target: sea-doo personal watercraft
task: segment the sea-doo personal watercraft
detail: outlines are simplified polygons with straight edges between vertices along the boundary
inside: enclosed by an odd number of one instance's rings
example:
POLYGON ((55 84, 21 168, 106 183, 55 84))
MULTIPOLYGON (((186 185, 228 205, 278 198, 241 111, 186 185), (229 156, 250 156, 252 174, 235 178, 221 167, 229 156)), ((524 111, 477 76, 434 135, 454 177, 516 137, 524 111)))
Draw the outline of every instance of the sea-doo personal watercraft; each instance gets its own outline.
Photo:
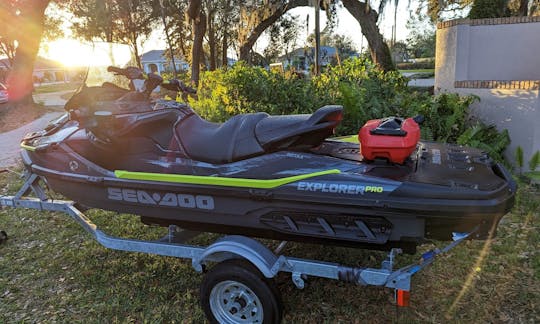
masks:
MULTIPOLYGON (((205 121, 187 105, 169 100, 150 101, 149 95, 162 79, 149 75, 141 91, 124 89, 109 83, 94 87, 83 86, 66 105, 67 113, 43 130, 26 136, 22 142, 22 158, 27 169, 41 177, 51 189, 84 206, 138 215, 146 224, 177 225, 186 229, 297 241, 325 243, 374 249, 401 247, 411 249, 426 239, 450 240, 453 232, 473 232, 471 238, 484 239, 494 232, 499 221, 513 206, 516 187, 509 173, 480 150, 456 145, 419 141, 419 118, 389 118, 367 122, 360 132, 360 144, 347 138, 331 138, 342 117, 342 107, 326 106, 309 115, 276 116, 260 113, 238 115, 221 124, 205 121)), ((142 76, 137 69, 108 68, 109 70, 132 80, 142 76)), ((176 90, 187 89, 180 82, 171 82, 162 86, 176 90)))

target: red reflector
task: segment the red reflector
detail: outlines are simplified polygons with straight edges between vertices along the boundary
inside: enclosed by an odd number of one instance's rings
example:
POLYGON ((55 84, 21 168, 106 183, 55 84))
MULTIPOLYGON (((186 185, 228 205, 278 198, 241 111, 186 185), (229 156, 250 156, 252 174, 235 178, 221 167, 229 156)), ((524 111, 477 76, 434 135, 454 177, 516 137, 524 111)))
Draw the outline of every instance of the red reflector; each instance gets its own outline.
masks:
POLYGON ((398 288, 397 293, 397 305, 400 307, 408 307, 410 303, 410 291, 399 290, 398 288))

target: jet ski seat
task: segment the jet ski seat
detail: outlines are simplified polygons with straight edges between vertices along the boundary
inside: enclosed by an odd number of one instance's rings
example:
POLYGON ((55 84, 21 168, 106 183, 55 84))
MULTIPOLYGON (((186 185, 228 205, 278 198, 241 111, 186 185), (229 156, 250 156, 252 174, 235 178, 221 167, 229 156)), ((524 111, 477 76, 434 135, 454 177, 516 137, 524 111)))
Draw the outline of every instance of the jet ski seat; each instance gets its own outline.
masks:
POLYGON ((196 114, 188 116, 177 123, 176 132, 181 145, 187 154, 192 158, 200 161, 212 163, 227 163, 244 159, 273 151, 288 149, 308 149, 319 145, 324 139, 333 134, 335 128, 342 119, 342 106, 324 106, 311 115, 277 116, 270 116, 265 113, 244 114, 235 116, 222 124, 207 122, 196 114))
POLYGON ((334 134, 335 129, 342 119, 343 106, 327 105, 319 109, 310 115, 294 115, 272 116, 262 120, 256 125, 255 134, 260 144, 267 150, 273 151, 293 148, 300 149, 309 149, 318 146, 328 137, 334 134))

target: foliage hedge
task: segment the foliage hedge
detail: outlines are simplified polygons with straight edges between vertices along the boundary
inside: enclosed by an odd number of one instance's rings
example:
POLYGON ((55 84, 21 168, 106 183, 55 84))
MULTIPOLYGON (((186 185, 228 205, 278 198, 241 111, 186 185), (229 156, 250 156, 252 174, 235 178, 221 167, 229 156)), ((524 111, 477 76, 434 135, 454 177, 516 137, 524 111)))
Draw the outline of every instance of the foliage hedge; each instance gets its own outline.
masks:
POLYGON ((344 61, 341 65, 331 67, 319 76, 307 79, 290 72, 282 73, 269 71, 259 67, 250 67, 240 62, 230 69, 204 72, 201 77, 198 90, 198 100, 190 102, 194 109, 206 119, 220 123, 237 114, 261 111, 277 115, 310 113, 327 104, 335 104, 344 106, 344 119, 337 131, 337 135, 355 134, 367 120, 391 116, 407 117, 419 114, 425 116, 425 121, 421 127, 423 139, 456 143, 478 147, 490 152, 494 158, 502 160, 502 153, 510 141, 507 132, 499 133, 494 128, 484 125, 469 116, 468 107, 479 98, 471 96, 460 96, 456 94, 442 94, 434 96, 424 92, 412 91, 407 85, 407 80, 397 71, 384 73, 367 59, 356 58, 344 61))

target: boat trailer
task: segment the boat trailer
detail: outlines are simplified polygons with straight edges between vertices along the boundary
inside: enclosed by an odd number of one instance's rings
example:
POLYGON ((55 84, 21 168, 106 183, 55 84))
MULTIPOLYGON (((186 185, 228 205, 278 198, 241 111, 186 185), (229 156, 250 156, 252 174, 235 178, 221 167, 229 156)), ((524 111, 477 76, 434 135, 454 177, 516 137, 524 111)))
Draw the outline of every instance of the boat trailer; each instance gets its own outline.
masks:
MULTIPOLYGON (((423 254, 419 263, 413 264, 394 270, 395 257, 403 251, 399 249, 392 249, 380 268, 358 267, 351 267, 328 262, 291 257, 280 254, 287 242, 283 242, 273 251, 258 241, 245 236, 235 235, 224 236, 208 246, 189 245, 184 243, 201 233, 181 229, 173 225, 169 227, 168 235, 158 241, 147 241, 110 236, 99 229, 77 206, 73 201, 49 199, 43 186, 44 181, 37 174, 29 173, 21 189, 13 196, 0 196, 0 206, 14 208, 26 208, 44 211, 62 212, 68 214, 100 244, 106 248, 124 251, 145 253, 191 259, 193 268, 198 272, 206 272, 201 288, 201 303, 212 322, 279 322, 281 318, 282 308, 271 281, 279 272, 290 272, 293 284, 300 289, 305 288, 305 280, 310 276, 339 280, 363 286, 378 286, 395 289, 396 306, 408 306, 409 302, 412 276, 433 262, 437 256, 450 250, 466 239, 472 233, 454 233, 453 242, 441 249, 434 249, 423 254), (208 263, 218 263, 207 272, 207 270, 208 263)), ((0 244, 8 239, 6 232, 0 230, 0 244)))

